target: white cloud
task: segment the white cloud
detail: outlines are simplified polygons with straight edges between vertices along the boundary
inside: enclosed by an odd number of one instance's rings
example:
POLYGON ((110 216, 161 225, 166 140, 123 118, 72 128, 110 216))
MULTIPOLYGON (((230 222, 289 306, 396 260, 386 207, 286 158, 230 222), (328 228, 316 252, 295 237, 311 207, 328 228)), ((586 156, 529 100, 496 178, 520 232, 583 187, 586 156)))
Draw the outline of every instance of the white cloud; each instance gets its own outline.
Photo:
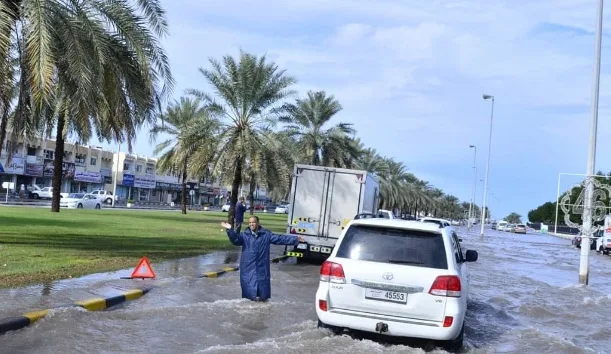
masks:
MULTIPOLYGON (((501 188, 503 178, 510 187, 512 182, 545 165, 545 174, 556 176, 555 170, 582 171, 584 164, 590 101, 594 44, 590 31, 594 31, 596 3, 588 0, 557 0, 537 1, 515 0, 427 0, 396 1, 386 0, 307 0, 254 2, 243 0, 224 2, 208 0, 165 2, 173 34, 165 42, 178 83, 177 96, 187 87, 208 87, 196 68, 207 65, 208 58, 237 53, 240 48, 267 56, 300 81, 295 88, 304 93, 308 90, 325 90, 338 98, 345 108, 336 119, 354 123, 364 141, 384 154, 394 156, 437 183, 452 184, 439 187, 464 199, 469 198, 470 184, 470 144, 478 145, 480 171, 484 170, 485 150, 487 146, 490 102, 481 100, 481 94, 487 92, 496 96, 493 153, 492 188, 501 188), (446 164, 448 171, 439 170, 446 164)), ((602 65, 599 149, 604 152, 611 147, 608 123, 611 93, 611 65, 602 65)), ((538 201, 547 199, 541 186, 520 186, 520 194, 529 193, 538 201)), ((519 198, 499 191, 497 197, 509 204, 506 209, 523 207, 519 198)), ((603 60, 610 64, 608 38, 604 38, 603 60)), ((524 215, 534 204, 517 211, 524 215)), ((611 11, 607 11, 604 22, 611 20, 611 11)), ((142 145, 142 153, 151 147, 142 145)))

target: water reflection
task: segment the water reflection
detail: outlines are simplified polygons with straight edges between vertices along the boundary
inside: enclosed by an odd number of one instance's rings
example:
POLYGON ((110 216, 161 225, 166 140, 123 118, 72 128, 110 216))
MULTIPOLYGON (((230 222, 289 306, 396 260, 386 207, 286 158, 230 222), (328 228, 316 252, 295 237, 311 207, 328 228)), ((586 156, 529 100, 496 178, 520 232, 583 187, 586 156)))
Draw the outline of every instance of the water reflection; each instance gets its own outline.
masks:
POLYGON ((51 294, 51 290, 53 289, 52 284, 51 282, 45 282, 44 284, 43 282, 42 292, 42 296, 47 296, 51 294))

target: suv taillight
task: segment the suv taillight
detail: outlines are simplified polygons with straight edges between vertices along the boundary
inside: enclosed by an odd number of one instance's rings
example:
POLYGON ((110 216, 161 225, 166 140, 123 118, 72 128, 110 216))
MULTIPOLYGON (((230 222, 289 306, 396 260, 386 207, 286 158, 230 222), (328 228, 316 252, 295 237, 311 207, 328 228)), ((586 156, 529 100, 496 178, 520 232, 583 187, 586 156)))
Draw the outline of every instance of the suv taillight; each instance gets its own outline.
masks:
POLYGON ((461 297, 461 285, 460 278, 454 275, 446 275, 444 276, 438 276, 433 283, 429 292, 429 294, 433 295, 451 297, 461 297))
POLYGON ((342 265, 340 264, 328 261, 325 261, 322 265, 320 271, 320 280, 324 282, 339 283, 346 283, 345 276, 342 265))

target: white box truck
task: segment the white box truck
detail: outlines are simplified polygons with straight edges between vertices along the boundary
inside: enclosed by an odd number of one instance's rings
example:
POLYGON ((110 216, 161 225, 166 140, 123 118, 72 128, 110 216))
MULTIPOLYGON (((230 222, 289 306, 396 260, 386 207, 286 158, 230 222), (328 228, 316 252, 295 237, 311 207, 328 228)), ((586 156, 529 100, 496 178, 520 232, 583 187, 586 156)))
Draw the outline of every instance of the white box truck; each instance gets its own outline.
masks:
POLYGON ((372 214, 376 215, 379 201, 379 183, 375 175, 366 171, 298 164, 294 168, 289 206, 288 217, 287 233, 302 236, 306 242, 294 247, 292 251, 287 250, 286 255, 302 258, 315 259, 326 259, 332 251, 345 226, 358 214, 372 214))

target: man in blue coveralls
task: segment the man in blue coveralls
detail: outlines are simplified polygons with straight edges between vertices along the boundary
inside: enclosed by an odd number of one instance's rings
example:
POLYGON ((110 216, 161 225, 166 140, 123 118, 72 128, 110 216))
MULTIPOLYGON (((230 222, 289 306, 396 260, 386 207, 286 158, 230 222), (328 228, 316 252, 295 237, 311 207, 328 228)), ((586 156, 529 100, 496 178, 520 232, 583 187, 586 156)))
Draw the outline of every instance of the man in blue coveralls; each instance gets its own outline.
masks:
POLYGON ((265 301, 271 297, 270 254, 270 244, 283 245, 297 245, 305 240, 300 236, 284 235, 277 235, 259 225, 259 219, 256 215, 249 218, 249 226, 244 232, 239 233, 234 230, 229 223, 223 222, 221 224, 226 230, 228 236, 231 243, 237 246, 242 246, 240 265, 240 281, 242 292, 242 297, 255 301, 265 301))

